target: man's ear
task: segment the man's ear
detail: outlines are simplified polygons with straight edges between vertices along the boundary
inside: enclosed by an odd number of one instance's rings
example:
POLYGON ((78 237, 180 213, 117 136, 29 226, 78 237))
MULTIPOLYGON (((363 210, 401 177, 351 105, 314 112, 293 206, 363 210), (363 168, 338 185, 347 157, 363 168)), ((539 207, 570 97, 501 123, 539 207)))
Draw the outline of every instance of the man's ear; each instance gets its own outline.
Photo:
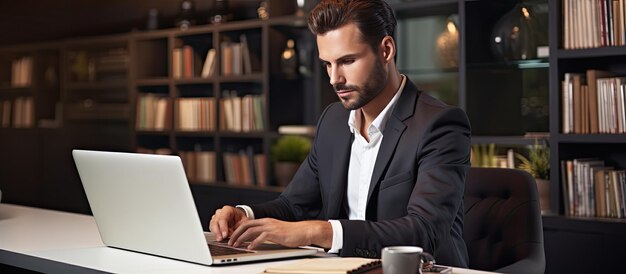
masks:
POLYGON ((383 62, 388 63, 394 60, 394 57, 396 53, 396 48, 394 39, 390 36, 385 36, 382 40, 380 46, 380 48, 382 52, 383 62))

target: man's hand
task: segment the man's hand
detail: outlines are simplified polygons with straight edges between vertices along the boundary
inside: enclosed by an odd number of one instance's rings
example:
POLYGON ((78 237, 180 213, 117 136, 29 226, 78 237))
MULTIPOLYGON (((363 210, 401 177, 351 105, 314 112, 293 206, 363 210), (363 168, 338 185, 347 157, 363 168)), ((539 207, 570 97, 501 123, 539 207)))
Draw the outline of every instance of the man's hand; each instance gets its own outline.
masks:
POLYGON ((234 207, 230 206, 225 206, 222 208, 217 210, 210 220, 209 227, 211 232, 215 233, 216 239, 217 241, 221 241, 229 237, 235 229, 237 229, 242 223, 248 219, 243 211, 234 207))
POLYGON ((270 218, 265 218, 261 219, 243 221, 230 236, 229 244, 236 247, 240 246, 243 242, 252 241, 247 248, 253 249, 267 240, 284 246, 293 247, 311 245, 316 245, 325 248, 330 248, 332 244, 332 227, 330 223, 326 221, 312 221, 290 222, 281 221, 270 218))

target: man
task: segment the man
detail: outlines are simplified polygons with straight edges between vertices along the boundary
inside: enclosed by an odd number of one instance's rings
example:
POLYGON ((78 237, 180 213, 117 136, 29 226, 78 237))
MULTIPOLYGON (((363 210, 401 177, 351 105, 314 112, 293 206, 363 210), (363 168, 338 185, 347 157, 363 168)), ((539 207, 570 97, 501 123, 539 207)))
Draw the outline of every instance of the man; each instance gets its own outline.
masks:
POLYGON ((229 244, 239 246, 245 241, 252 241, 248 248, 253 249, 264 240, 288 246, 318 245, 342 256, 379 257, 382 247, 396 245, 416 245, 433 254, 438 263, 466 267, 468 263, 467 250, 462 238, 464 179, 469 166, 470 129, 467 117, 462 110, 447 105, 417 90, 407 77, 398 72, 395 62, 396 47, 394 36, 396 21, 391 8, 382 0, 323 0, 311 12, 308 23, 311 30, 317 37, 319 57, 325 65, 330 81, 341 101, 327 107, 320 117, 312 150, 284 192, 275 200, 260 205, 231 207, 226 206, 216 211, 211 220, 210 227, 219 240, 229 238, 229 244))

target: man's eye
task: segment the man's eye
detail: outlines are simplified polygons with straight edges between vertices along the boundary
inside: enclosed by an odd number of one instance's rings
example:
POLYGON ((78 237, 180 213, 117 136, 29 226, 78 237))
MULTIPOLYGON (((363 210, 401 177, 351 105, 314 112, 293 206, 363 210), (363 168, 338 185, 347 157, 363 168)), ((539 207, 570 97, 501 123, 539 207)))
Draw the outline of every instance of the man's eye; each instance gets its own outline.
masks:
POLYGON ((354 61, 354 59, 345 59, 347 60, 343 60, 342 63, 348 65, 353 63, 354 61))

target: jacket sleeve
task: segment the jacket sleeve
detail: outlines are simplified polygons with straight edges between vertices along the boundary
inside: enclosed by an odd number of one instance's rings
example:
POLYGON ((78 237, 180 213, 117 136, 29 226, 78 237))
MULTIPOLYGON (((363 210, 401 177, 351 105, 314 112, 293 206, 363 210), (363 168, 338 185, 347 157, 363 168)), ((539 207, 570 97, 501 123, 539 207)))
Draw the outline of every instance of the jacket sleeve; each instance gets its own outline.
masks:
POLYGON ((443 110, 426 128, 422 140, 414 140, 419 146, 416 157, 416 180, 407 205, 407 215, 399 218, 379 221, 340 220, 343 228, 343 248, 339 254, 343 256, 380 257, 380 251, 384 246, 397 245, 416 245, 435 255, 440 244, 450 242, 447 238, 450 234, 456 218, 463 201, 464 185, 465 177, 470 165, 470 127, 466 114, 457 108, 443 110))
MULTIPOLYGON (((323 148, 319 147, 318 140, 319 130, 316 130, 316 135, 310 152, 303 163, 300 166, 294 177, 286 188, 277 199, 264 203, 251 206, 256 218, 260 218, 269 217, 287 221, 295 221, 315 219, 319 219, 320 214, 322 207, 322 198, 318 174, 318 150, 323 148)), ((335 104, 331 104, 323 112, 318 122, 317 128, 319 128, 328 112, 335 104)))

